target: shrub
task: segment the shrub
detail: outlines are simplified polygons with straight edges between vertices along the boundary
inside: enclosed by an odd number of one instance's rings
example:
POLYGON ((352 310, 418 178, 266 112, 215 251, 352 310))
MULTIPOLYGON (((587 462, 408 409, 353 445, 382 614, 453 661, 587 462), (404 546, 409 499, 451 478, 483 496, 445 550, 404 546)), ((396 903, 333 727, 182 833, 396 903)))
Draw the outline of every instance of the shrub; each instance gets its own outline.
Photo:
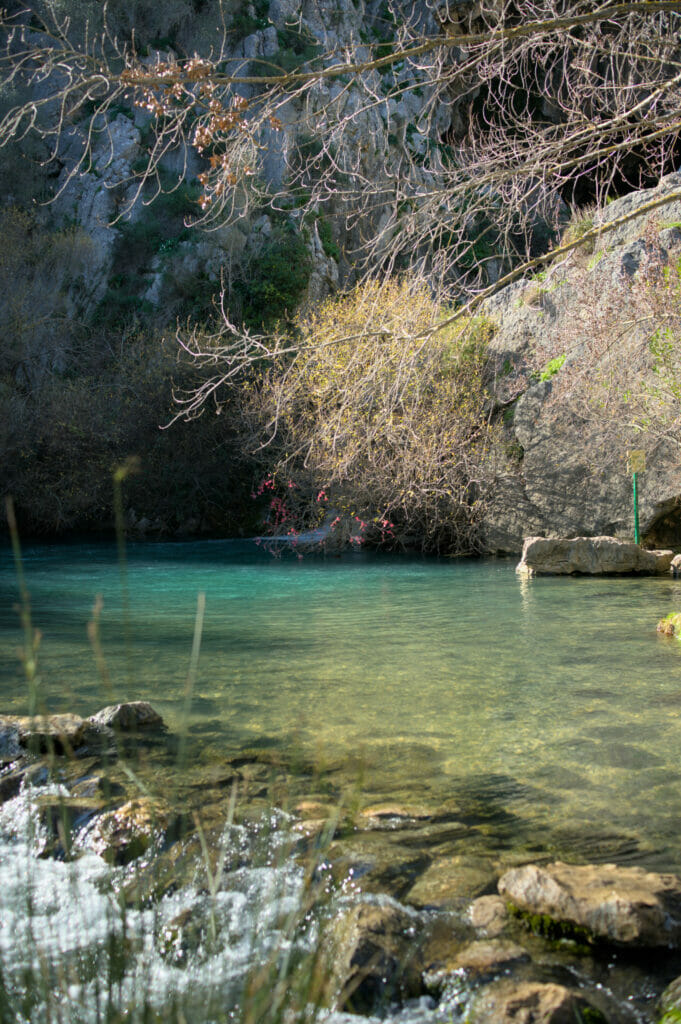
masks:
POLYGON ((270 328, 279 322, 293 318, 308 286, 311 270, 311 259, 303 238, 291 221, 276 227, 259 250, 254 253, 247 262, 242 277, 234 284, 233 297, 245 326, 256 329, 270 328))
MULTIPOLYGON (((438 307, 425 286, 417 282, 392 280, 364 283, 345 296, 329 299, 311 314, 295 321, 300 340, 294 360, 282 359, 266 370, 256 394, 260 421, 276 426, 277 461, 272 475, 290 489, 281 496, 291 510, 291 482, 295 483, 295 527, 319 524, 331 508, 342 523, 349 517, 365 525, 365 538, 444 551, 472 551, 476 549, 476 523, 483 504, 483 482, 490 429, 485 387, 488 342, 494 329, 484 317, 447 324, 449 310, 438 307)), ((290 530, 291 514, 284 518, 290 530)))

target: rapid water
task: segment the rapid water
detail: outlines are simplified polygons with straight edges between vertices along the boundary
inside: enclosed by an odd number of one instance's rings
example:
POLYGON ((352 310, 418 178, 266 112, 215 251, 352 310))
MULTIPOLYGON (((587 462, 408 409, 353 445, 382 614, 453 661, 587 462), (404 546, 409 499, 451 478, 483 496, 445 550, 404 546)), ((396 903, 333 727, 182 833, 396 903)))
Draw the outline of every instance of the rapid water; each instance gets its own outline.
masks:
MULTIPOLYGON (((481 801, 514 813, 528 828, 562 853, 589 856, 590 844, 614 842, 618 856, 681 872, 678 823, 681 800, 681 644, 655 635, 657 619, 681 605, 681 583, 665 578, 517 578, 511 561, 424 560, 357 553, 340 558, 274 558, 245 541, 129 545, 124 588, 114 545, 32 546, 23 552, 34 623, 42 635, 39 653, 41 695, 48 710, 90 714, 114 698, 150 700, 174 730, 185 726, 185 687, 199 591, 207 597, 200 655, 189 720, 189 735, 207 751, 232 752, 249 745, 294 744, 325 759, 362 758, 364 784, 371 794, 435 803, 456 798, 481 801), (111 685, 101 678, 86 633, 96 595, 102 597, 101 635, 111 685)), ((16 650, 23 640, 17 613, 18 592, 11 556, 6 551, 0 575, 1 711, 26 710, 26 687, 16 650)))

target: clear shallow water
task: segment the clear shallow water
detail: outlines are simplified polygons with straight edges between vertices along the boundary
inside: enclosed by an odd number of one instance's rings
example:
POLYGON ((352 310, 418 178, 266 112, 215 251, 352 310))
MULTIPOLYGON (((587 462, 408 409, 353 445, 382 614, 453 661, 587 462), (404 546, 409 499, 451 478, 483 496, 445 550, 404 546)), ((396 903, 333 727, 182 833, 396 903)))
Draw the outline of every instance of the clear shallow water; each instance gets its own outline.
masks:
MULTIPOLYGON (((196 741, 215 751, 231 751, 245 745, 292 742, 328 760, 361 756, 366 764, 364 786, 373 799, 393 795, 436 804, 448 800, 499 808, 523 821, 523 844, 534 833, 537 848, 586 859, 606 856, 681 871, 678 835, 681 813, 681 645, 655 636, 658 618, 681 605, 681 584, 667 579, 516 578, 513 562, 432 561, 353 554, 341 559, 271 558, 245 542, 130 545, 128 552, 128 627, 114 545, 34 546, 23 553, 35 624, 41 631, 41 691, 48 709, 91 713, 109 701, 85 634, 96 594, 103 596, 102 639, 116 699, 149 699, 174 729, 181 726, 198 591, 207 599, 198 673, 189 725, 196 741)), ((0 681, 3 712, 26 710, 25 686, 16 652, 22 638, 15 606, 18 594, 10 553, 5 550, 0 573, 0 681)))

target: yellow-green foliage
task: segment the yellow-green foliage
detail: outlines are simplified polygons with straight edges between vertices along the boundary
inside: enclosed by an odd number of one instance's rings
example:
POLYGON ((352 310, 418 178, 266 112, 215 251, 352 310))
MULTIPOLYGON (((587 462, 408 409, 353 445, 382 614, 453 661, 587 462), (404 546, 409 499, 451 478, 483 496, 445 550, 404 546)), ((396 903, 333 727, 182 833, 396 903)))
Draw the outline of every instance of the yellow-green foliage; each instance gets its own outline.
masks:
MULTIPOLYGON (((569 223, 563 232, 561 239, 561 244, 568 244, 576 242, 590 232, 595 226, 596 207, 589 206, 578 210, 574 210, 571 219, 569 223)), ((582 251, 589 254, 593 252, 594 246, 594 242, 592 238, 589 242, 585 242, 582 251)))
POLYGON ((367 282, 346 295, 329 299, 298 324, 300 344, 293 364, 282 362, 267 375, 267 392, 277 409, 279 437, 288 471, 297 479, 305 475, 311 488, 333 488, 333 499, 341 509, 356 510, 371 523, 387 519, 428 548, 470 550, 475 546, 472 528, 481 490, 477 488, 489 436, 484 385, 487 345, 494 328, 484 317, 446 323, 451 311, 438 306, 425 286, 405 279, 367 282))

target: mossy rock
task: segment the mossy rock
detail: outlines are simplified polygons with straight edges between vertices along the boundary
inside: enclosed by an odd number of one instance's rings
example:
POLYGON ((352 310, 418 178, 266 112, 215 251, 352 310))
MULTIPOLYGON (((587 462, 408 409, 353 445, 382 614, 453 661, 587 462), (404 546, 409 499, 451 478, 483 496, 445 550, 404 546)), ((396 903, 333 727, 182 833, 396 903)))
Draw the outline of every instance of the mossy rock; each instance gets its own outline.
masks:
POLYGON ((681 635, 681 613, 672 612, 658 622, 657 627, 657 632, 665 636, 672 637, 676 636, 678 639, 681 635))
POLYGON ((552 943, 561 943, 569 942, 573 944, 577 952, 589 953, 592 947, 597 940, 588 929, 567 921, 557 920, 546 914, 532 913, 521 909, 511 903, 507 903, 507 911, 510 917, 517 919, 532 933, 547 940, 552 943))

